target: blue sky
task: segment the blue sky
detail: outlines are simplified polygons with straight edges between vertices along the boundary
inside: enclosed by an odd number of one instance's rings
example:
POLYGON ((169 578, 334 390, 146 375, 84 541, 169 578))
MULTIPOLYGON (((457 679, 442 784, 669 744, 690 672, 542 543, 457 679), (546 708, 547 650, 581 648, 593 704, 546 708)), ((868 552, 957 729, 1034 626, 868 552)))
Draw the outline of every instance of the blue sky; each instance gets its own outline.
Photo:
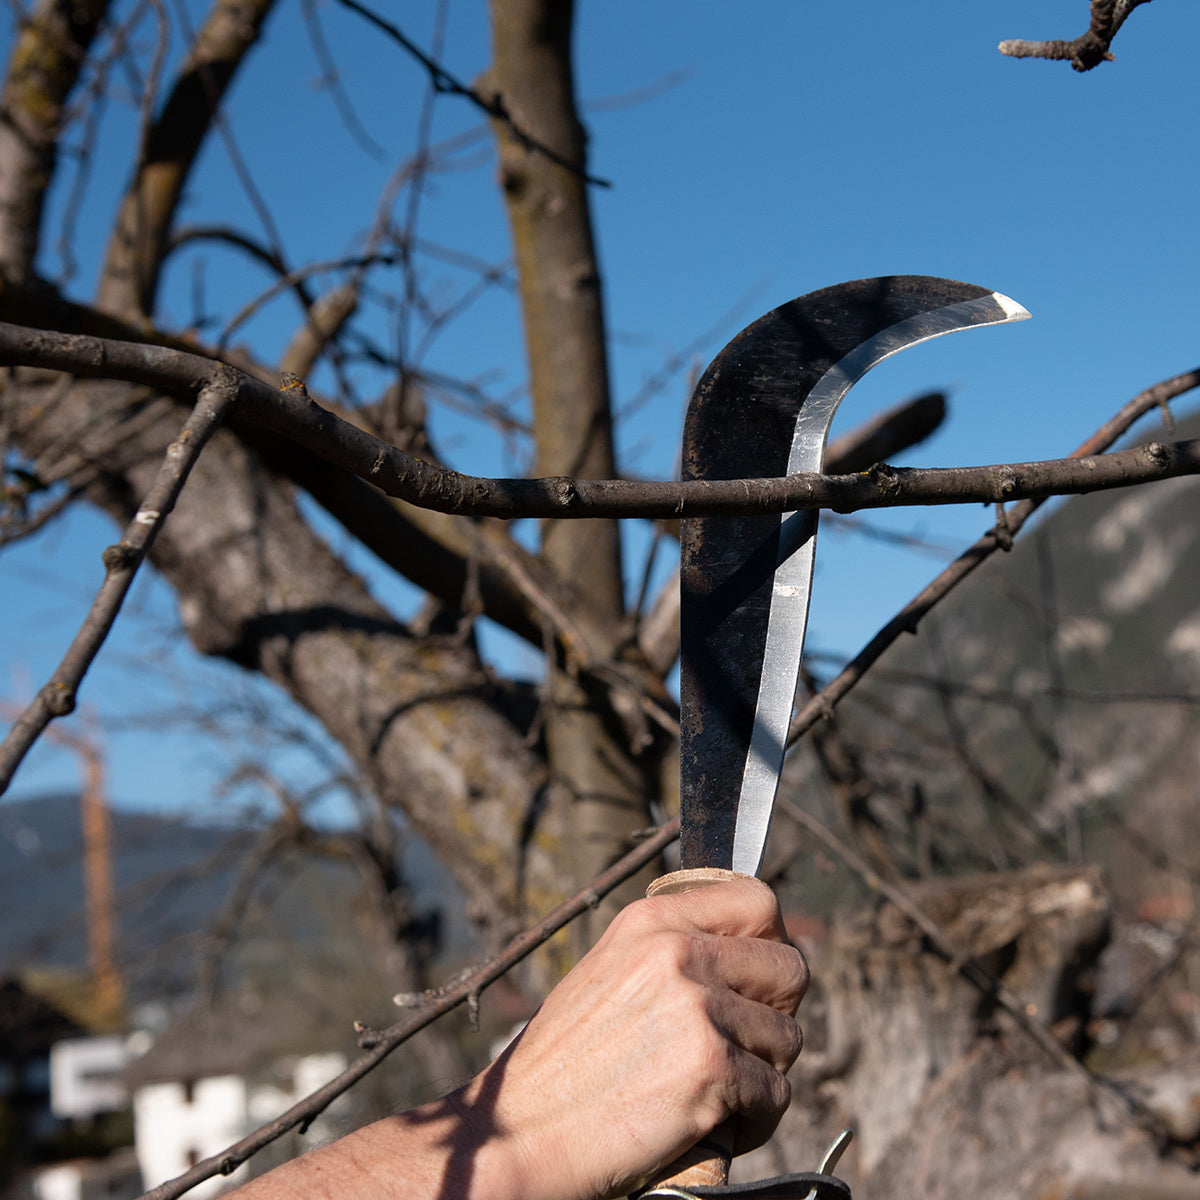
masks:
MULTIPOLYGON (((941 433, 900 461, 928 466, 1061 457, 1146 384, 1197 365, 1200 170, 1194 47, 1200 35, 1200 6, 1180 0, 1139 7, 1116 42, 1117 61, 1080 76, 1064 64, 1004 59, 995 48, 1000 39, 1072 36, 1086 27, 1086 0, 960 4, 759 0, 755 3, 582 2, 575 55, 596 172, 614 185, 592 193, 613 342, 614 390, 621 409, 668 358, 717 330, 686 362, 700 368, 744 323, 793 296, 849 278, 905 272, 952 276, 1003 291, 1029 308, 1033 321, 941 339, 892 359, 853 389, 838 419, 844 429, 898 399, 937 386, 951 390, 951 415, 941 433)), ((353 253, 394 162, 411 150, 426 82, 420 69, 333 0, 318 7, 351 98, 388 160, 377 163, 358 147, 313 79, 319 72, 295 5, 282 5, 227 105, 242 151, 296 262, 353 253)), ((126 727, 130 711, 163 711, 198 689, 250 686, 237 672, 194 661, 173 632, 170 593, 148 580, 82 691, 111 738, 113 793, 128 804, 200 808, 239 749, 175 732, 126 727), (133 665, 147 646, 169 668, 133 665)), ((51 672, 100 577, 99 553, 113 532, 83 515, 0 555, 0 697, 25 696, 51 672)), ((849 656, 937 569, 936 558, 891 550, 828 525, 820 541, 809 648, 849 656)), ((496 263, 507 255, 507 235, 486 155, 475 166, 433 179, 420 207, 420 235, 496 263)), ((495 290, 437 339, 426 365, 484 381, 497 396, 519 390, 525 366, 511 297, 495 290)), ((86 297, 126 168, 131 110, 113 104, 80 225, 85 250, 69 292, 86 297)), ((648 476, 674 475, 687 370, 621 425, 629 468, 648 476)), ((254 215, 215 141, 190 188, 185 220, 230 221, 256 231, 254 215)), ((990 515, 977 506, 873 515, 872 524, 960 548, 986 527, 990 515)), ((465 81, 487 64, 485 8, 476 0, 450 0, 442 62, 465 81)), ((508 473, 523 466, 453 414, 435 414, 434 430, 458 467, 508 473)), ((212 302, 231 312, 270 281, 238 257, 218 251, 205 276, 212 302)), ((294 304, 280 298, 237 334, 269 358, 295 328, 294 304)), ((12 787, 13 797, 75 779, 72 761, 48 745, 38 750, 12 787)), ((435 141, 476 127, 478 114, 459 98, 443 96, 434 107, 435 141)), ((421 45, 431 45, 434 4, 380 5, 421 45)), ((192 275, 185 255, 168 273, 167 313, 186 323, 192 275)), ((430 264, 428 280, 449 296, 462 281, 430 264)), ((305 755, 279 750, 281 769, 304 775, 305 755)), ((381 596, 405 604, 404 590, 375 575, 381 596)), ((491 643, 506 662, 520 653, 499 637, 491 643)))

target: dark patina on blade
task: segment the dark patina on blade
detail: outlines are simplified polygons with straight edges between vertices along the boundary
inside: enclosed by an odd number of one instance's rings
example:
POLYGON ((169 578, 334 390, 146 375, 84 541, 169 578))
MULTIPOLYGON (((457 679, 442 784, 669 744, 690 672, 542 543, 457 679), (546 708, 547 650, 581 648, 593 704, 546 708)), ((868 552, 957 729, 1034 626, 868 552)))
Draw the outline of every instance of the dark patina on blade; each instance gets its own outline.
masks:
MULTIPOLYGON (((807 617, 817 513, 801 512, 783 516, 687 518, 681 522, 681 862, 683 868, 717 867, 757 873, 784 753, 807 617)), ((682 468, 683 479, 763 478, 821 469, 829 427, 841 398, 868 369, 902 348, 954 330, 1020 319, 1028 315, 1019 305, 982 287, 930 277, 903 276, 861 280, 814 292, 779 307, 744 330, 713 361, 695 388, 685 423, 682 468)))

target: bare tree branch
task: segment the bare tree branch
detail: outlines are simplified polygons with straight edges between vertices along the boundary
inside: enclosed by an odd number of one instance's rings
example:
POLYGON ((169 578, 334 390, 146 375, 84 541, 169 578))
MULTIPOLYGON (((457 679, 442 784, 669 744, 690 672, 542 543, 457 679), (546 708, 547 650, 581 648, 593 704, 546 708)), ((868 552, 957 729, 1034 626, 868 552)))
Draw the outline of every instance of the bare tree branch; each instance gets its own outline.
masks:
POLYGON ((43 504, 33 516, 24 514, 9 500, 0 501, 7 511, 0 510, 0 548, 16 543, 37 533, 79 499, 83 488, 73 488, 48 503, 43 504))
POLYGON ((237 871, 213 923, 204 940, 196 976, 194 1004, 198 1010, 212 1006, 216 999, 224 957, 233 945, 254 892, 267 868, 296 835, 297 821, 294 811, 286 810, 282 816, 262 831, 238 864, 237 871))
POLYGON ((33 275, 45 201, 57 160, 64 105, 79 76, 89 47, 108 7, 108 0, 43 0, 27 15, 13 44, 0 103, 0 265, 11 281, 24 282, 33 275))
POLYGON ((437 91, 464 97, 490 117, 506 126, 510 132, 526 149, 540 153, 556 164, 576 174, 594 186, 611 187, 608 180, 588 174, 582 166, 567 159, 520 128, 510 113, 503 96, 497 93, 489 97, 461 82, 438 63, 428 56, 395 25, 355 0, 338 0, 346 7, 359 14, 397 43, 427 70, 437 91))
MULTIPOLYGON (((589 146, 576 104, 572 60, 573 7, 558 0, 491 0, 492 62, 485 87, 501 96, 523 131, 557 153, 557 161, 534 151, 502 117, 493 120, 499 157, 498 177, 515 253, 534 427, 537 473, 610 480, 618 474, 601 273, 585 179, 589 146)), ((607 695, 596 705, 585 682, 551 659, 544 737, 550 781, 549 806, 569 813, 571 855, 576 879, 594 876, 626 834, 646 822, 652 762, 674 745, 653 737, 643 744, 644 727, 622 738, 605 711, 607 695)), ((616 520, 592 524, 585 539, 564 522, 546 521, 539 530, 541 555, 552 570, 590 596, 596 609, 614 626, 624 621, 625 604, 622 536, 616 520)), ((581 950, 590 937, 587 922, 582 922, 576 936, 581 950)))
MULTIPOLYGON (((348 256, 310 264, 288 271, 275 256, 261 248, 255 253, 270 269, 279 273, 280 278, 243 305, 226 323, 220 335, 216 352, 221 353, 227 346, 235 331, 266 304, 282 292, 294 289, 301 283, 315 275, 369 267, 379 265, 393 265, 400 261, 399 255, 391 253, 348 256)), ((244 244, 239 237, 234 244, 244 244)))
POLYGON ((1081 72, 1089 70, 1104 61, 1115 61, 1110 46, 1120 28, 1133 9, 1149 0, 1091 0, 1091 17, 1088 31, 1073 40, 1028 41, 1024 40, 1003 40, 998 47, 1001 53, 1012 57, 1025 58, 1034 57, 1052 60, 1069 60, 1074 69, 1081 72))
POLYGON ((320 86, 328 90, 347 130, 365 153, 377 161, 384 161, 385 150, 370 136, 345 92, 337 66, 325 36, 314 0, 302 0, 301 7, 310 44, 321 68, 320 86))
MULTIPOLYGON (((895 468, 882 464, 863 474, 840 476, 804 473, 777 479, 663 482, 566 478, 492 479, 466 475, 416 459, 320 407, 301 389, 282 391, 235 371, 230 385, 238 395, 231 417, 287 438, 326 461, 345 468, 392 497, 442 512, 474 516, 565 519, 726 515, 826 508, 842 513, 871 508, 1026 500, 1030 513, 1049 496, 1110 490, 1200 472, 1200 439, 1166 444, 1155 442, 1122 452, 1098 453, 1083 448, 1067 459, 961 468, 895 468)), ((168 393, 188 395, 234 369, 201 356, 162 347, 30 329, 0 322, 0 365, 43 367, 89 378, 119 379, 146 384, 168 393)), ((1145 394, 1177 396, 1200 385, 1200 368, 1163 382, 1145 394)), ((1008 514, 1013 532, 1027 517, 1025 506, 1008 514)), ((1110 438, 1094 441, 1099 450, 1129 427, 1124 423, 1110 438)), ((997 534, 987 534, 987 545, 995 549, 997 534)))
POLYGON ((77 689, 109 632, 139 568, 178 497, 191 468, 237 394, 232 371, 224 367, 201 390, 192 413, 177 438, 168 449, 159 474, 120 541, 103 552, 106 576, 83 624, 58 667, 0 745, 0 795, 7 789, 15 771, 37 738, 54 718, 69 714, 74 708, 77 689))
MULTIPOLYGON (((969 699, 982 703, 1013 707, 1027 703, 1028 695, 1018 690, 959 680, 940 678, 920 672, 880 667, 874 671, 875 678, 969 699)), ((1092 705, 1156 705, 1190 707, 1200 707, 1200 692, 1171 690, 1106 691, 1088 690, 1053 684, 1039 684, 1038 694, 1073 703, 1092 705)))
POLYGON ((55 243, 62 265, 56 280, 61 287, 74 277, 77 267, 74 250, 78 219, 82 211, 95 162, 102 115, 115 68, 119 65, 131 80, 133 93, 139 97, 139 141, 144 138, 157 98, 158 81, 170 41, 169 24, 161 0, 142 0, 129 17, 116 27, 108 27, 108 46, 93 58, 89 80, 82 97, 71 104, 64 114, 64 128, 60 133, 60 148, 67 149, 64 136, 66 122, 82 117, 82 133, 71 153, 75 161, 70 187, 65 200, 55 243), (141 77, 132 42, 148 10, 155 14, 157 26, 154 49, 146 77, 141 77))
POLYGON ((150 314, 153 308, 170 229, 188 177, 207 134, 218 120, 219 104, 242 61, 255 44, 275 0, 217 0, 183 64, 162 112, 147 131, 136 176, 123 202, 109 246, 98 295, 98 305, 109 312, 150 314))

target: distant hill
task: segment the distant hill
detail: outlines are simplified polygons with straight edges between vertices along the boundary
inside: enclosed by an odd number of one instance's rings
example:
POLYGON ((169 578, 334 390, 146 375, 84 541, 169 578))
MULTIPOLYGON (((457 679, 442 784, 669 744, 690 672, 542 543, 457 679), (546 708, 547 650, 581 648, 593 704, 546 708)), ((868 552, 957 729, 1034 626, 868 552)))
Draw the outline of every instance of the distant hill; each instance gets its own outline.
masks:
MULTIPOLYGON (((112 814, 119 964, 131 1001, 161 1001, 188 994, 195 981, 197 964, 256 835, 253 830, 115 808, 112 814)), ((361 881, 349 863, 294 852, 275 862, 257 883, 225 966, 256 993, 267 997, 280 987, 310 989, 324 1012, 340 988, 385 1003, 390 991, 380 976, 380 958, 361 902, 361 881)), ((87 963, 79 799, 75 794, 55 793, 0 806, 0 977, 38 968, 83 970, 87 963)), ((451 903, 444 875, 419 846, 411 846, 404 855, 405 876, 412 880, 419 909, 451 903)), ((448 926, 461 952, 461 929, 451 921, 448 926)))
MULTIPOLYGON (((247 831, 194 824, 174 817, 117 811, 113 813, 114 874, 119 908, 120 952, 127 966, 134 967, 148 954, 157 959, 162 951, 176 948, 217 911, 232 879, 238 856, 251 840, 247 831)), ((78 794, 56 793, 0 805, 0 875, 5 883, 0 898, 0 969, 6 972, 31 963, 59 967, 79 966, 88 961, 83 909, 82 840, 78 794)))

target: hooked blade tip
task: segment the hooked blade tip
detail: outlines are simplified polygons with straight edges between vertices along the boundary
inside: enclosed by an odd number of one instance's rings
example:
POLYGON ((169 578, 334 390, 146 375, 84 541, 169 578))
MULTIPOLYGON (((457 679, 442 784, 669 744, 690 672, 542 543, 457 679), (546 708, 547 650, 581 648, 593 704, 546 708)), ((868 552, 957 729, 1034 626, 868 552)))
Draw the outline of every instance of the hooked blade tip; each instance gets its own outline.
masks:
POLYGON ((993 292, 993 297, 1005 313, 1005 321, 1018 321, 1028 319, 1032 316, 1022 305, 1009 297, 997 292, 993 292))

